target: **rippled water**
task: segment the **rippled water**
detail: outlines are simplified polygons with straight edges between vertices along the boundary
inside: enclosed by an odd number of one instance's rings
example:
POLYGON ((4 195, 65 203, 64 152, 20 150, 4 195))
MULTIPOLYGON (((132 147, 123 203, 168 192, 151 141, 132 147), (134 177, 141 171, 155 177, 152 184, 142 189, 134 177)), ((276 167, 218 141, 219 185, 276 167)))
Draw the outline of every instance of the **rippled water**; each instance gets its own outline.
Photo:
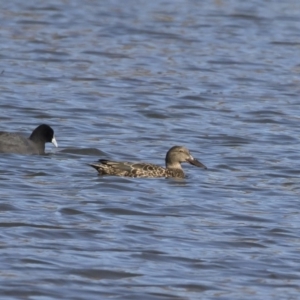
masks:
POLYGON ((47 156, 0 155, 1 266, 0 277, 0 299, 259 299, 298 299, 300 290, 299 252, 300 248, 299 196, 300 192, 299 150, 300 68, 300 4, 299 0, 275 1, 186 1, 178 0, 140 1, 86 0, 20 1, 0 3, 1 82, 0 121, 1 131, 16 131, 28 136, 38 124, 47 123, 54 128, 59 147, 58 151, 47 144, 47 156), (184 164, 187 176, 185 180, 100 177, 88 164, 100 158, 151 162, 163 165, 166 151, 173 145, 184 145, 208 167, 207 171, 184 164))

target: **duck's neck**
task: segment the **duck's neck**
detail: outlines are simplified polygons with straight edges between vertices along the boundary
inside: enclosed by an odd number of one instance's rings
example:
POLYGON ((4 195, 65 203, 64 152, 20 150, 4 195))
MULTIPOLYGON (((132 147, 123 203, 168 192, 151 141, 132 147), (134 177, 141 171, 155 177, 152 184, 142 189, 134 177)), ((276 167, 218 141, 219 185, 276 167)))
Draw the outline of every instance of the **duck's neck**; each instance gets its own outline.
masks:
POLYGON ((182 170, 181 164, 179 162, 175 163, 170 163, 166 162, 166 168, 169 169, 178 169, 182 170))

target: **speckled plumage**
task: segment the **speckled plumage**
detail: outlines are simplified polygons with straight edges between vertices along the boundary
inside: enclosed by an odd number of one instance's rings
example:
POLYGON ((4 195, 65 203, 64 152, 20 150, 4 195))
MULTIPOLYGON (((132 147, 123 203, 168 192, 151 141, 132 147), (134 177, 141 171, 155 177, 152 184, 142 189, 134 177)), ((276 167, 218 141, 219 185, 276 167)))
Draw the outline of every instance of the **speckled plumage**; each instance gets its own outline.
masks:
POLYGON ((105 160, 101 160, 97 163, 89 164, 98 171, 100 175, 112 175, 130 177, 151 177, 149 178, 163 177, 184 178, 184 173, 180 163, 187 162, 196 166, 206 168, 203 164, 196 159, 192 157, 188 149, 184 147, 180 146, 173 146, 167 153, 165 161, 166 161, 166 168, 156 165, 148 163, 142 163, 120 162, 105 160))

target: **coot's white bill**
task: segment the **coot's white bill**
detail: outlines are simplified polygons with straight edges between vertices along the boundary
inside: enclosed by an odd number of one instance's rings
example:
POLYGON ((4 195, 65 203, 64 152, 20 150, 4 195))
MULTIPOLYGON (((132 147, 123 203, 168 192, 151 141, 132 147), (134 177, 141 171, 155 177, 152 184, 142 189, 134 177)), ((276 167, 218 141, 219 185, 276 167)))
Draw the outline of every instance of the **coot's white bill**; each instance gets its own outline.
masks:
POLYGON ((56 140, 54 136, 53 137, 51 141, 51 143, 52 143, 56 146, 54 147, 58 147, 57 141, 56 140))

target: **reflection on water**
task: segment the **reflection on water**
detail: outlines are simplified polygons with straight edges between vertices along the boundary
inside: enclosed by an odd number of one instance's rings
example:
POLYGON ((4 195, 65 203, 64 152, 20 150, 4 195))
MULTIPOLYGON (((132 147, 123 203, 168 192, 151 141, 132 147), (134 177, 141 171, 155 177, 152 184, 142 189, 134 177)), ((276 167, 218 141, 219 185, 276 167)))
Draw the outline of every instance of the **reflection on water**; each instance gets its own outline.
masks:
POLYGON ((299 292, 299 273, 298 269, 299 227, 298 199, 299 191, 298 141, 299 75, 298 41, 300 4, 294 0, 277 3, 273 2, 175 1, 139 2, 129 0, 122 7, 118 1, 52 1, 46 4, 30 0, 0 3, 1 81, 1 130, 27 133, 38 124, 47 123, 54 128, 60 149, 46 145, 46 156, 0 155, 1 267, 1 296, 20 298, 79 299, 117 298, 124 299, 197 299, 201 297, 219 299, 296 299, 299 292), (146 179, 100 176, 87 165, 101 158, 128 161, 143 161, 164 165, 165 153, 172 145, 184 145, 209 168, 205 171, 185 164, 186 178, 182 180, 166 179, 146 179))

